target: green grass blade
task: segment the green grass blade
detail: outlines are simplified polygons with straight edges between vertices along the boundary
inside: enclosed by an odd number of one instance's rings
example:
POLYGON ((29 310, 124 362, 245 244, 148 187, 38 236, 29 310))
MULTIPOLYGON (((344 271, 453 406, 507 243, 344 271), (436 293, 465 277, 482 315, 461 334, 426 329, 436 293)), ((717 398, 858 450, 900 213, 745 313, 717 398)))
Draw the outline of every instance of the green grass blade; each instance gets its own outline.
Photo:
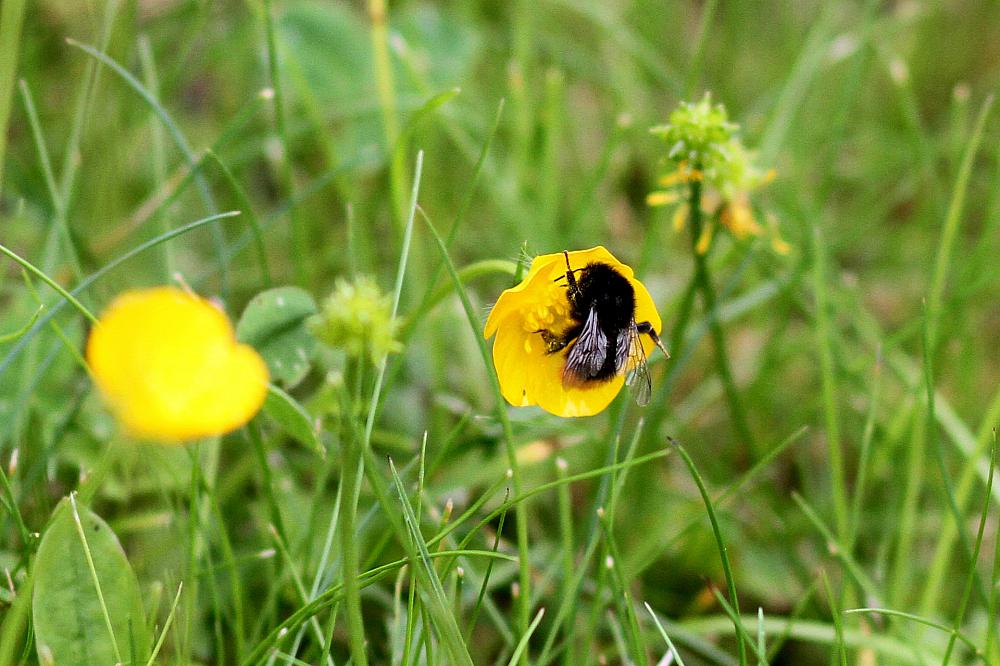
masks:
MULTIPOLYGON (((183 155, 189 167, 193 170, 198 161, 185 136, 163 106, 146 88, 139 80, 121 65, 101 51, 67 37, 67 43, 83 51, 109 68, 125 81, 128 86, 133 89, 154 112, 167 129, 176 145, 183 155)), ((212 225, 213 237, 216 247, 217 263, 216 267, 225 292, 227 283, 227 268, 225 260, 225 240, 218 225, 212 225)), ((200 172, 196 172, 195 177, 200 195, 209 213, 216 213, 218 209, 210 188, 200 172)))
POLYGON ((19 328, 8 333, 0 334, 0 344, 3 344, 15 341, 25 334, 34 324, 37 320, 39 316, 44 310, 44 306, 40 305, 38 309, 34 312, 28 321, 19 328))
POLYGON ((849 528, 849 514, 844 466, 844 454, 840 431, 840 420, 837 401, 838 397, 837 380, 834 362, 833 339, 830 332, 828 285, 826 274, 826 248, 818 221, 813 228, 813 287, 816 300, 815 332, 821 371, 824 418, 831 490, 833 501, 836 531, 839 540, 846 541, 849 528))
POLYGON ((246 218, 252 234, 257 254, 261 276, 265 288, 270 288, 274 285, 268 261, 266 246, 263 236, 263 231, 250 199, 245 190, 236 179, 232 172, 213 150, 209 149, 205 154, 205 158, 215 163, 222 173, 227 184, 234 195, 246 218))
MULTIPOLYGON (((73 289, 69 292, 74 298, 88 288, 99 279, 117 267, 138 255, 165 242, 198 228, 219 220, 235 217, 239 215, 239 211, 231 211, 206 217, 168 232, 135 247, 109 262, 83 280, 73 289)), ((69 301, 64 300, 56 303, 21 337, 16 345, 8 353, 0 364, 0 377, 6 371, 26 345, 42 326, 46 325, 61 309, 63 305, 69 301)))
POLYGON ((390 458, 390 468, 403 511, 403 515, 410 537, 410 556, 420 576, 420 581, 425 590, 427 601, 426 605, 433 619, 440 638, 448 652, 451 663, 472 666, 472 662, 454 616, 450 610, 443 586, 437 572, 432 563, 428 545, 422 536, 403 484, 390 458))
POLYGON ((994 100, 992 94, 984 102, 980 110, 975 127, 967 145, 956 179, 944 224, 942 228, 929 291, 927 305, 929 322, 928 336, 932 357, 937 349, 938 337, 938 325, 943 312, 946 283, 951 264, 953 249, 960 225, 974 160, 984 133, 985 125, 994 100))
POLYGON ((0 191, 2 191, 3 173, 8 132, 8 125, 14 94, 14 88, 21 43, 21 34, 26 4, 26 0, 5 0, 0 12, 0 191))
POLYGON ((854 558, 839 542, 833 532, 822 520, 814 508, 798 493, 793 493, 792 498, 826 541, 828 550, 840 559, 846 571, 855 582, 862 590, 868 599, 878 599, 882 596, 873 580, 867 575, 854 558))
POLYGON ((706 487, 691 458, 683 446, 678 442, 671 439, 672 443, 682 457, 698 487, 707 511, 712 527, 723 568, 727 584, 729 599, 736 615, 734 619, 738 648, 739 659, 741 666, 746 666, 747 662, 746 648, 744 640, 744 632, 739 619, 739 604, 733 575, 728 556, 728 551, 721 533, 712 502, 706 487))
POLYGON ((176 609, 180 600, 183 589, 183 581, 178 585, 178 589, 163 627, 145 666, 154 666, 157 657, 162 647, 173 620, 176 609))
POLYGON ((122 657, 100 582, 96 570, 92 554, 87 541, 86 535, 81 522, 76 503, 75 493, 71 493, 69 497, 73 520, 82 545, 87 565, 93 581, 104 621, 110 637, 117 663, 123 663, 122 657))
POLYGON ((598 513, 598 518, 604 537, 604 541, 608 556, 604 564, 610 573, 612 592, 617 606, 626 623, 626 641, 632 660, 635 664, 642 664, 648 662, 642 632, 639 626, 631 596, 622 568, 622 559, 612 532, 610 522, 610 514, 599 508, 598 513))
MULTIPOLYGON (((402 291, 405 279, 419 195, 423 162, 423 151, 419 151, 416 160, 414 179, 411 190, 411 197, 409 211, 403 237, 402 247, 398 264, 393 293, 391 319, 395 320, 398 314, 402 291)), ((375 420, 383 381, 385 376, 388 352, 377 363, 376 377, 369 406, 367 419, 365 424, 363 446, 367 449, 370 445, 375 420)))
POLYGON ((757 653, 759 657, 758 666, 768 666, 768 661, 766 641, 766 631, 764 623, 764 615, 762 607, 758 607, 758 620, 757 643, 757 653))
MULTIPOLYGON (((479 349, 494 396, 497 416, 502 424, 513 490, 517 497, 521 494, 520 475, 512 426, 506 408, 506 402, 502 395, 498 377, 481 332, 481 324, 448 252, 446 245, 429 219, 425 217, 425 221, 437 244, 448 272, 451 277, 462 303, 471 331, 479 349)), ((525 504, 519 502, 516 506, 515 513, 519 559, 519 582, 520 590, 518 618, 518 628, 523 635, 529 625, 531 596, 530 558, 527 529, 528 518, 525 504)))
POLYGON ((97 324, 97 318, 71 293, 56 282, 44 272, 25 259, 4 246, 0 243, 0 253, 13 260, 29 273, 35 276, 44 282, 93 324, 97 324))
POLYGON ((659 633, 666 643, 670 652, 677 663, 677 666, 685 666, 684 662, 672 641, 662 625, 657 615, 648 603, 644 602, 645 607, 652 618, 656 626, 659 633))
POLYGON ((75 278, 79 279, 83 276, 78 251, 68 226, 66 204, 57 187, 48 149, 31 93, 26 81, 22 79, 20 85, 22 99, 28 119, 43 175, 53 207, 55 219, 55 225, 63 242, 75 278))
POLYGON ((544 616, 545 612, 545 608, 540 608, 527 630, 521 638, 512 655, 507 666, 513 666, 518 663, 522 656, 526 653, 528 642, 544 616))
POLYGON ((846 647, 844 643, 843 630, 841 618, 842 612, 829 581, 825 570, 820 570, 820 577, 823 583, 833 621, 836 641, 834 646, 839 659, 840 666, 847 666, 848 661, 846 647))
POLYGON ((937 629, 959 639, 969 647, 973 654, 977 655, 986 663, 985 657, 979 652, 974 642, 969 638, 963 634, 941 622, 911 613, 885 608, 869 608, 865 608, 849 609, 844 611, 845 614, 856 614, 875 613, 892 617, 897 617, 915 622, 930 627, 937 629))
POLYGON ((953 625, 953 628, 941 666, 948 666, 949 661, 959 632, 961 628, 974 583, 977 578, 976 569, 983 540, 986 522, 989 514, 996 459, 995 443, 990 453, 990 466, 986 489, 984 495, 984 505, 981 513, 976 540, 969 562, 969 572, 967 576, 962 595, 953 625))

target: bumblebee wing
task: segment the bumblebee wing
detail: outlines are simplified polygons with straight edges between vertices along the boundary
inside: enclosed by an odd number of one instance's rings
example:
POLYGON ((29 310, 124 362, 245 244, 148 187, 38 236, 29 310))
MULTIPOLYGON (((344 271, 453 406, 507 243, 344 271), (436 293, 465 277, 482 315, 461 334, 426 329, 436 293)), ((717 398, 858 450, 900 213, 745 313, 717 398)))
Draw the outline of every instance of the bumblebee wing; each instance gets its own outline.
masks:
POLYGON ((619 372, 627 371, 626 382, 638 406, 644 406, 649 403, 651 395, 651 383, 645 353, 634 321, 623 333, 616 355, 616 367, 619 372))
POLYGON ((563 383, 568 386, 577 386, 596 376, 604 364, 607 357, 608 339, 601 329, 595 308, 591 308, 588 316, 575 342, 569 349, 563 371, 563 383))

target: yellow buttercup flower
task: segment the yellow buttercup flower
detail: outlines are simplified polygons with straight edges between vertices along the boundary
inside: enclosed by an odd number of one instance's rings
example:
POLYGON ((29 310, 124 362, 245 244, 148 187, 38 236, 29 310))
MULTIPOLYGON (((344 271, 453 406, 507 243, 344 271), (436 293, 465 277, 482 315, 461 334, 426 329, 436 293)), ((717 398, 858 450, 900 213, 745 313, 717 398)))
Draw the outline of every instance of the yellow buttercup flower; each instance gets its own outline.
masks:
MULTIPOLYGON (((550 351, 551 333, 562 334, 573 326, 566 282, 567 258, 562 252, 535 257, 523 282, 503 292, 490 313, 484 332, 486 339, 496 335, 493 348, 493 358, 504 398, 514 406, 536 405, 555 415, 569 417, 593 415, 605 409, 619 392, 631 367, 627 366, 607 379, 598 381, 568 381, 565 371, 567 356, 575 341, 556 351, 550 351)), ((634 322, 648 322, 655 336, 661 331, 662 322, 651 297, 642 283, 635 279, 632 269, 619 261, 604 247, 599 246, 586 250, 568 252, 568 260, 574 271, 595 263, 605 264, 625 278, 634 291, 635 303, 634 322)), ((643 351, 647 357, 656 345, 651 335, 639 335, 643 351)))
POLYGON ((127 292, 116 298, 104 312, 88 338, 86 354, 92 377, 106 401, 130 436, 167 443, 178 443, 229 432, 243 425, 255 415, 262 405, 267 392, 268 374, 264 361, 252 347, 237 342, 230 322, 225 314, 207 300, 173 287, 157 287, 127 292))

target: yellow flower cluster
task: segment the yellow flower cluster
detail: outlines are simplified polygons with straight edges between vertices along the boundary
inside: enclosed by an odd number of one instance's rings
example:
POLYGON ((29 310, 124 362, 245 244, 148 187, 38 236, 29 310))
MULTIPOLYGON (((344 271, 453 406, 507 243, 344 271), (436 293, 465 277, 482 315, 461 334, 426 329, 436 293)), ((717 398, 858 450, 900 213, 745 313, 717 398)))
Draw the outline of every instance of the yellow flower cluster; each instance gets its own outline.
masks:
POLYGON ((703 254, 709 250, 716 225, 721 225, 738 240, 766 234, 770 239, 773 251, 786 255, 791 248, 780 236, 775 218, 768 216, 764 226, 756 219, 749 198, 751 192, 771 182, 775 176, 775 170, 761 170, 754 163, 753 156, 743 145, 736 133, 738 127, 729 122, 723 105, 711 105, 708 95, 697 104, 682 103, 672 115, 669 124, 653 128, 652 132, 663 137, 670 146, 668 158, 674 168, 657 181, 661 189, 647 195, 647 204, 651 206, 677 205, 672 218, 675 230, 683 229, 690 213, 689 203, 685 197, 689 184, 696 182, 701 183, 701 211, 705 219, 695 250, 703 254))

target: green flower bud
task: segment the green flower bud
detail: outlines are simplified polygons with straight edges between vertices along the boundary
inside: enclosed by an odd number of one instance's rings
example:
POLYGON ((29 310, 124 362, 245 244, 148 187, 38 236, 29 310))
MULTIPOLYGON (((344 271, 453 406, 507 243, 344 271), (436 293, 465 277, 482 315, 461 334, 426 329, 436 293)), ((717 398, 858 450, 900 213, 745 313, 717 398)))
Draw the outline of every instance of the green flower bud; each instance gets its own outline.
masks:
POLYGON ((388 295, 383 295, 373 280, 367 276, 361 276, 350 282, 338 278, 333 293, 322 303, 321 312, 308 320, 308 328, 317 339, 333 347, 342 349, 350 356, 359 358, 367 354, 373 363, 378 363, 385 354, 401 351, 402 345, 395 339, 399 326, 399 320, 393 318, 391 300, 388 295))
POLYGON ((696 103, 682 102, 671 114, 668 124, 652 128, 651 132, 664 138, 669 147, 668 158, 677 163, 686 162, 698 169, 708 170, 714 168, 717 163, 726 160, 725 149, 739 126, 729 122, 725 107, 720 104, 711 104, 710 94, 706 94, 702 101, 696 103))

